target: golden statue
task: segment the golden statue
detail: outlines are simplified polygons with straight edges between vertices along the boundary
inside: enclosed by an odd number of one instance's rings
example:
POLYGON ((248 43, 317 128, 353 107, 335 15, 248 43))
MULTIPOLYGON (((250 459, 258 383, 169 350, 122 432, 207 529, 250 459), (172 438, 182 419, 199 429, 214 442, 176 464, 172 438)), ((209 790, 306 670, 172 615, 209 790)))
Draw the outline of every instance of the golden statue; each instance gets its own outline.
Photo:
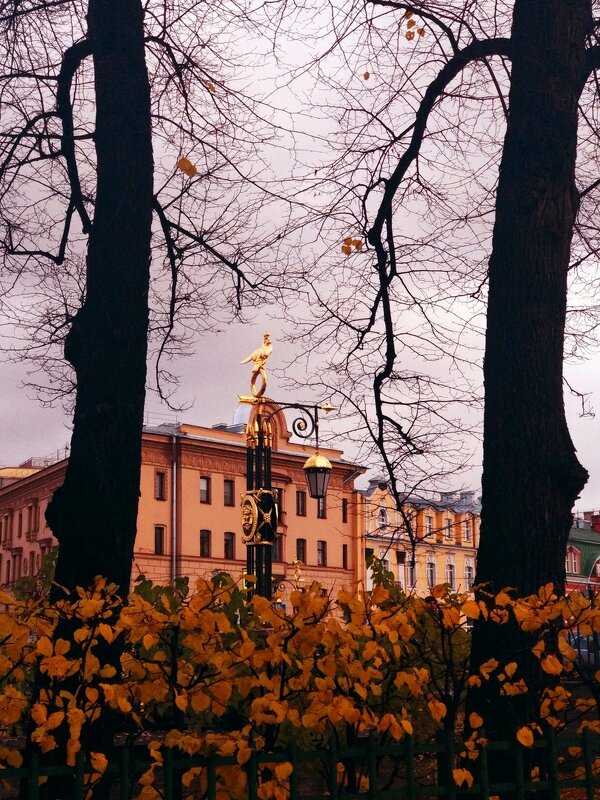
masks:
POLYGON ((269 333, 265 332, 263 338, 263 344, 240 363, 243 364, 253 361, 254 365, 250 382, 251 393, 253 398, 259 398, 263 396, 266 389, 267 381, 266 371, 264 366, 272 351, 272 344, 269 333), (261 385, 257 387, 257 380, 260 376, 261 381, 261 385))

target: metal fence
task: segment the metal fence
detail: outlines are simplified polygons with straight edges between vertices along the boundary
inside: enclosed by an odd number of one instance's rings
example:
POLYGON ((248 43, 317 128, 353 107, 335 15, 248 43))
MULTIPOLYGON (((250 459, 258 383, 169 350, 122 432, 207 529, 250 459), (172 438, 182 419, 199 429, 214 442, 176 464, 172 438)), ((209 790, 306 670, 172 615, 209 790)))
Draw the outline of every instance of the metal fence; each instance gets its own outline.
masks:
MULTIPOLYGON (((478 758, 473 761, 461 760, 464 744, 455 740, 451 732, 436 742, 422 743, 407 735, 401 743, 381 745, 372 737, 364 738, 357 747, 338 749, 333 742, 319 750, 301 750, 293 744, 274 753, 254 752, 248 762, 240 766, 234 756, 185 756, 164 747, 162 765, 155 770, 154 785, 165 800, 192 797, 196 800, 216 800, 228 784, 239 783, 234 779, 244 773, 243 783, 246 800, 257 800, 260 785, 274 776, 276 765, 286 764, 285 793, 290 800, 321 800, 325 797, 347 800, 412 800, 434 798, 486 800, 509 793, 514 800, 560 800, 562 790, 577 788, 584 800, 596 800, 600 795, 600 736, 586 729, 582 736, 569 738, 557 737, 551 732, 546 738, 537 740, 532 748, 525 748, 517 742, 490 742, 480 748, 478 758), (457 785, 454 770, 464 767, 474 775, 473 786, 457 785), (181 778, 192 768, 198 769, 194 784, 184 787, 181 778), (498 766, 501 762, 502 775, 498 780, 498 766)), ((69 782, 68 798, 85 800, 90 772, 85 755, 79 752, 75 768, 43 764, 35 753, 22 767, 2 770, 5 786, 24 780, 20 796, 40 800, 40 779, 49 776, 64 776, 69 782)), ((135 747, 118 747, 116 759, 106 768, 104 780, 112 782, 110 797, 116 800, 134 800, 140 792, 138 780, 150 765, 147 748, 135 747)))

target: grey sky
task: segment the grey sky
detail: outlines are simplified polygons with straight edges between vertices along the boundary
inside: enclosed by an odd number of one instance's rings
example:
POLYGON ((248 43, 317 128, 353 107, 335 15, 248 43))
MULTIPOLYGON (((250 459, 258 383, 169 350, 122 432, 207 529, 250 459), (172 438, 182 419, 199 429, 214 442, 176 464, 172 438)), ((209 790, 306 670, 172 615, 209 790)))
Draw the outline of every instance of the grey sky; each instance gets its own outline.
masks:
MULTIPOLYGON (((264 330, 270 330, 274 338, 274 350, 269 362, 269 395, 278 400, 312 401, 316 398, 298 396, 296 390, 291 394, 281 377, 282 367, 292 356, 289 346, 281 341, 280 326, 269 319, 266 312, 258 313, 253 325, 230 324, 222 333, 204 336, 199 343, 197 355, 180 361, 175 370, 181 375, 181 386, 176 399, 189 409, 176 413, 162 406, 154 395, 148 395, 147 412, 152 422, 175 419, 205 425, 231 421, 236 407, 238 394, 248 393, 249 368, 238 363, 260 344, 264 330)), ((0 399, 0 465, 17 465, 31 456, 47 456, 66 445, 70 438, 70 418, 61 408, 42 407, 22 385, 26 377, 24 365, 2 363, 0 367, 3 389, 0 399)), ((577 400, 567 396, 566 401, 572 435, 581 461, 590 473, 590 480, 575 508, 580 511, 600 509, 600 449, 598 445, 598 417, 579 417, 580 406, 577 400)), ((569 380, 578 390, 592 393, 591 404, 600 410, 600 356, 585 364, 566 367, 569 380)), ((465 474, 463 483, 474 488, 479 486, 480 472, 477 455, 471 470, 465 474)), ((336 443, 349 459, 353 457, 351 449, 340 439, 336 443)))

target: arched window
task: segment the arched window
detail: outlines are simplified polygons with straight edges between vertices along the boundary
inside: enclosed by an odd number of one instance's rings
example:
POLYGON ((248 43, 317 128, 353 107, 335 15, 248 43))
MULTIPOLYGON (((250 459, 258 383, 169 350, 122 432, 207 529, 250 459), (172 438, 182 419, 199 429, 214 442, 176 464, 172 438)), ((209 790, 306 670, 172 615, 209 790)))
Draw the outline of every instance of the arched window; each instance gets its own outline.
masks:
POLYGON ((384 507, 379 507, 377 514, 377 526, 381 529, 388 527, 389 523, 389 517, 387 509, 384 507))
POLYGON ((454 591, 456 587, 455 584, 455 567, 454 560, 452 556, 447 556, 446 560, 445 573, 445 582, 449 585, 450 590, 454 591))
POLYGON ((565 563, 566 573, 578 574, 580 573, 581 563, 580 551, 572 545, 568 545, 565 563))
POLYGON ((428 554, 426 562, 426 569, 427 587, 430 588, 434 587, 436 584, 436 569, 435 556, 428 554))
POLYGON ((474 567, 472 559, 468 558, 465 561, 465 565, 464 569, 465 571, 464 577, 465 583, 465 590, 469 592, 472 588, 474 580, 474 567))

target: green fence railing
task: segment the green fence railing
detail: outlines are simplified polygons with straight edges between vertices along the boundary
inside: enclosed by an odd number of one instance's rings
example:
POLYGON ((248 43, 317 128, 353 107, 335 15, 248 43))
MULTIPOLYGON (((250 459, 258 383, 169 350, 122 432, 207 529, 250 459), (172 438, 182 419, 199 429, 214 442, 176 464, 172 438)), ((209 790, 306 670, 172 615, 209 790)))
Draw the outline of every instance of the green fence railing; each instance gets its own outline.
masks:
MULTIPOLYGON (((216 800, 229 784, 237 783, 239 796, 239 779, 242 775, 246 800, 258 800, 260 785, 274 777, 276 765, 286 764, 284 785, 288 800, 321 800, 325 797, 346 800, 412 800, 434 798, 488 800, 494 796, 510 794, 515 800, 561 800, 561 791, 578 788, 586 800, 597 800, 600 796, 600 736, 586 729, 581 736, 566 738, 553 735, 538 739, 532 748, 525 748, 517 742, 490 742, 479 750, 479 757, 473 761, 461 759, 464 746, 450 734, 436 742, 422 743, 407 735, 401 743, 380 745, 373 736, 360 741, 360 746, 339 749, 332 743, 319 750, 304 751, 294 746, 272 753, 254 752, 247 763, 240 766, 234 756, 187 756, 166 748, 162 749, 163 763, 155 768, 154 785, 165 800, 192 797, 196 800, 216 800), (473 786, 457 785, 453 770, 458 768, 468 769, 474 778, 473 786), (183 787, 182 778, 192 767, 198 770, 194 784, 183 787)), ((6 785, 21 783, 21 799, 38 800, 42 793, 40 779, 62 777, 69 781, 68 800, 85 800, 90 771, 86 757, 80 752, 75 768, 58 765, 47 766, 35 754, 19 768, 6 768, 0 774, 6 785)), ((110 797, 116 800, 134 800, 141 790, 137 780, 150 767, 147 748, 136 746, 118 748, 116 759, 108 765, 103 780, 111 783, 110 797)))

